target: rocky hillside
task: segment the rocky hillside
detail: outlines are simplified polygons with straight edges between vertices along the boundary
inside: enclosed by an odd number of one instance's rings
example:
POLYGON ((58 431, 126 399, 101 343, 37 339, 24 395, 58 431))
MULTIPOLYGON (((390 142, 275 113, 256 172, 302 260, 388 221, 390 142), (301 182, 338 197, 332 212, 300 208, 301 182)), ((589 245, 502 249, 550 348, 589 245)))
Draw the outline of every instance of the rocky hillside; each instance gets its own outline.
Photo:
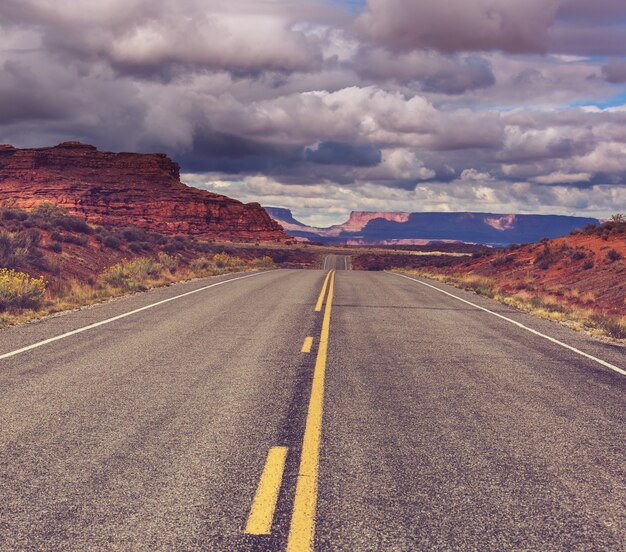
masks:
POLYGON ((178 165, 163 154, 114 153, 98 151, 95 147, 74 142, 67 142, 54 147, 34 149, 18 149, 8 145, 0 146, 0 203, 28 208, 42 201, 51 201, 93 224, 109 224, 115 226, 132 226, 169 234, 188 234, 199 238, 238 241, 283 241, 288 238, 280 226, 257 203, 245 204, 227 197, 190 187, 180 182, 178 165))
POLYGON ((371 212, 353 211, 346 222, 326 228, 317 228, 304 225, 295 219, 287 209, 265 208, 277 222, 283 225, 287 233, 295 237, 331 244, 369 245, 397 243, 412 244, 423 244, 432 241, 459 241, 501 246, 516 243, 526 243, 535 242, 545 237, 554 238, 591 223, 598 223, 598 219, 568 216, 473 213, 427 213, 371 212))

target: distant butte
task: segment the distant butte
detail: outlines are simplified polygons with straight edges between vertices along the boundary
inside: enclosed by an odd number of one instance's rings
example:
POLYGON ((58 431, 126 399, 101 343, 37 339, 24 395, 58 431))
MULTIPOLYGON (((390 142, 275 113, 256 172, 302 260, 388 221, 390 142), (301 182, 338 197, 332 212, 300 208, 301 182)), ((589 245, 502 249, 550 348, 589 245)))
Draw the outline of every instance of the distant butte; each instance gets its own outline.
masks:
POLYGON ((17 149, 10 145, 0 145, 0 203, 13 204, 28 208, 42 201, 52 201, 92 223, 120 226, 130 225, 164 233, 193 235, 200 238, 239 241, 283 241, 289 239, 282 229, 257 203, 245 204, 225 196, 187 186, 180 181, 180 166, 163 154, 114 153, 99 151, 93 146, 76 142, 65 142, 54 147, 31 149, 17 149))

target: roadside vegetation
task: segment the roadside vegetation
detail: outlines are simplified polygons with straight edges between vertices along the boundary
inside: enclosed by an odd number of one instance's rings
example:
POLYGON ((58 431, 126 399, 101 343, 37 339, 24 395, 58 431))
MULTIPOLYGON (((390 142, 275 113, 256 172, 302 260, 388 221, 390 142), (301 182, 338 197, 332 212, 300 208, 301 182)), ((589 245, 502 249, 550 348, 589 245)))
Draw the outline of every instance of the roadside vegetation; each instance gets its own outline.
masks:
POLYGON ((626 216, 619 214, 599 225, 590 225, 563 238, 545 239, 536 244, 513 245, 505 249, 495 250, 451 266, 431 265, 408 271, 413 274, 443 282, 499 301, 520 310, 582 330, 620 340, 626 339, 626 265, 626 216))
POLYGON ((424 270, 411 271, 411 274, 445 283, 501 302, 523 312, 527 312, 545 319, 561 322, 575 329, 588 331, 593 334, 606 336, 616 339, 626 339, 626 318, 622 316, 616 316, 599 313, 594 310, 595 296, 589 293, 581 297, 576 291, 564 292, 558 295, 544 294, 540 295, 522 288, 517 291, 509 290, 495 279, 471 274, 445 274, 424 270), (569 299, 575 299, 579 302, 586 303, 587 307, 570 304, 569 299))
MULTIPOLYGON (((274 269, 277 265, 271 255, 262 255, 264 249, 252 247, 238 250, 184 236, 166 236, 131 227, 120 228, 90 225, 78 217, 72 216, 56 205, 45 202, 30 210, 13 207, 0 207, 0 327, 99 302, 131 292, 136 292, 181 281, 248 270, 274 269)), ((276 257, 282 256, 284 252, 270 251, 276 257)))

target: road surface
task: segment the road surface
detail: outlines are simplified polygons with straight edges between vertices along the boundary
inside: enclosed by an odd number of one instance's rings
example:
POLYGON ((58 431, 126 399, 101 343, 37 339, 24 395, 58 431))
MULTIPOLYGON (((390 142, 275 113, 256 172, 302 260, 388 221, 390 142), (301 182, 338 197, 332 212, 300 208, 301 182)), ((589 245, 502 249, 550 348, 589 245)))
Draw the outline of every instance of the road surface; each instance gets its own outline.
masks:
POLYGON ((593 341, 567 329, 458 290, 382 272, 279 270, 179 284, 0 332, 0 550, 308 550, 374 551, 491 550, 624 550, 626 541, 625 376, 614 370, 626 367, 623 348, 593 341))
POLYGON ((348 270, 351 268, 350 261, 350 256, 342 255, 330 254, 325 256, 322 265, 322 270, 329 270, 333 269, 338 270, 348 270))

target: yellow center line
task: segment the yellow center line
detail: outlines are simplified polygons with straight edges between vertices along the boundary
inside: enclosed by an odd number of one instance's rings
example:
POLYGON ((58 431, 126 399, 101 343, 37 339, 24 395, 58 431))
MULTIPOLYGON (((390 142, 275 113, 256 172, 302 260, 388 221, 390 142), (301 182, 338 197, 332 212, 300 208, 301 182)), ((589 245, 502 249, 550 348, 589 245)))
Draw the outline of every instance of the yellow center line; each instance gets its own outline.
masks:
POLYGON ((311 351, 312 346, 313 342, 313 337, 308 336, 310 337, 306 337, 302 346, 301 352, 304 353, 310 353, 311 351))
POLYGON ((272 447, 268 453, 264 469, 262 473, 246 526, 244 532, 248 534, 257 535, 266 535, 270 533, 283 475, 288 449, 287 447, 272 447))
POLYGON ((287 546, 287 552, 304 552, 313 550, 317 496, 319 457, 322 423, 324 387, 331 314, 334 286, 335 272, 331 271, 330 285, 323 320, 318 350, 313 378, 311 394, 305 428, 293 510, 287 546))
POLYGON ((325 279, 315 307, 315 312, 320 312, 322 309, 325 294, 330 276, 333 271, 332 270, 327 273, 327 274, 325 279))

